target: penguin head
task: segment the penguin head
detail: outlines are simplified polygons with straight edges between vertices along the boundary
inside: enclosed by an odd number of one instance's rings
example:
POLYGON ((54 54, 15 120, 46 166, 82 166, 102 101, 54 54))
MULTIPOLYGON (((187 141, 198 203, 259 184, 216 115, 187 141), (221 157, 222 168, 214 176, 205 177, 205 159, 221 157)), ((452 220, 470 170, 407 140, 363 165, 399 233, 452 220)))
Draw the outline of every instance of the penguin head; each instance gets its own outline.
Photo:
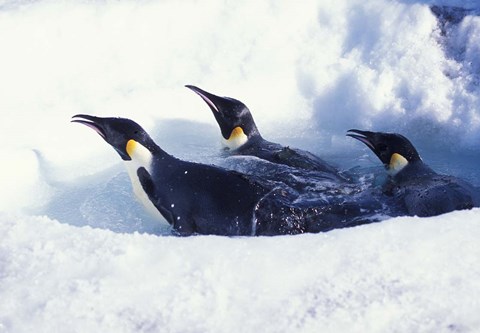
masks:
POLYGON ((347 132, 347 135, 362 142, 370 148, 377 156, 391 175, 394 176, 410 163, 422 161, 417 151, 410 141, 402 135, 395 133, 388 133, 364 131, 352 129, 347 132))
POLYGON ((146 156, 150 156, 159 148, 154 142, 143 128, 135 122, 129 119, 123 118, 114 118, 112 117, 104 118, 81 114, 79 114, 72 117, 72 122, 75 122, 83 124, 93 129, 108 143, 113 147, 124 161, 130 161, 139 157, 146 156))
POLYGON ((221 97, 214 95, 195 86, 189 85, 185 86, 190 89, 200 96, 209 106, 220 128, 224 144, 227 149, 237 149, 254 137, 261 138, 261 137, 248 107, 242 102, 232 98, 226 97, 221 97))

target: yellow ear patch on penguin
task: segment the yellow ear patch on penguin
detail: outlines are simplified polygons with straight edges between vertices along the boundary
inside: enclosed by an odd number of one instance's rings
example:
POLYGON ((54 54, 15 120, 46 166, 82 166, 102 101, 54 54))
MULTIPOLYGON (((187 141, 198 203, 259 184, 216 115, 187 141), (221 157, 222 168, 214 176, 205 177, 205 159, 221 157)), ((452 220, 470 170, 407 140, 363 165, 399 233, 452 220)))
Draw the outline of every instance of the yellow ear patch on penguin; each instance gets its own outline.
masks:
POLYGON ((403 168, 407 166, 409 162, 406 158, 401 155, 397 153, 393 153, 395 154, 392 154, 391 159, 389 165, 389 172, 394 175, 401 171, 403 168))
POLYGON ((248 137, 240 126, 238 126, 233 129, 228 139, 224 141, 225 146, 230 149, 237 149, 248 141, 248 137))
POLYGON ((131 139, 127 142, 126 148, 126 152, 132 159, 137 145, 137 142, 135 140, 131 139))
POLYGON ((234 139, 243 135, 245 135, 243 129, 240 127, 235 127, 232 131, 229 140, 234 139))

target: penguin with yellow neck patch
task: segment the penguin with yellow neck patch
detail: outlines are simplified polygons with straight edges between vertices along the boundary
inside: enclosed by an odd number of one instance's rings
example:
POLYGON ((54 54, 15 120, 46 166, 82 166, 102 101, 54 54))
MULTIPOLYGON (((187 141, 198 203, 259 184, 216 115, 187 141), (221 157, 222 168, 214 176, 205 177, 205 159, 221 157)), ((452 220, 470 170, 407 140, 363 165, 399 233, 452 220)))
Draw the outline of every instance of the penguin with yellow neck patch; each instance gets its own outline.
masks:
POLYGON ((261 135, 257 127, 250 111, 246 105, 240 101, 229 97, 221 97, 208 92, 192 85, 185 85, 190 89, 200 96, 207 104, 211 110, 220 128, 222 139, 225 149, 230 151, 234 155, 245 155, 254 156, 271 162, 305 170, 318 171, 328 174, 332 178, 339 180, 344 180, 337 169, 320 158, 309 152, 294 148, 287 147, 282 145, 265 140, 261 135))
POLYGON ((480 197, 477 189, 461 179, 451 176, 438 174, 423 162, 419 154, 411 142, 401 134, 364 131, 353 129, 348 131, 347 135, 362 142, 374 152, 384 165, 390 177, 384 187, 384 193, 396 198, 408 215, 414 215, 423 217, 438 215, 456 210, 469 209, 480 206, 480 197))
POLYGON ((145 207, 159 217, 162 216, 179 234, 186 235, 194 234, 241 235, 255 235, 256 219, 255 213, 259 203, 272 189, 267 186, 239 173, 212 166, 182 161, 168 154, 155 143, 143 128, 131 120, 123 118, 104 118, 80 114, 74 116, 72 122, 81 123, 93 129, 108 143, 115 149, 125 163, 136 196, 145 207))

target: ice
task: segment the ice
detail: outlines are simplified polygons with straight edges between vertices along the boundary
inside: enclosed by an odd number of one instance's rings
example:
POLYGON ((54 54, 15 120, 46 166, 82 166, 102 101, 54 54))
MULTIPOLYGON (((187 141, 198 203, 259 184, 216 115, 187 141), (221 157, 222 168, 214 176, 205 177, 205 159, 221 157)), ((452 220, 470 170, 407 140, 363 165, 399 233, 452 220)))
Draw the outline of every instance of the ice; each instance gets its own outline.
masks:
POLYGON ((265 139, 309 150, 346 169, 359 166, 367 173, 380 168, 378 160, 368 149, 344 135, 351 128, 401 132, 412 140, 426 163, 438 171, 460 176, 479 186, 480 99, 480 6, 477 1, 441 0, 304 1, 300 2, 150 1, 125 2, 0 1, 0 104, 2 144, 0 187, 0 332, 167 332, 317 332, 321 331, 382 332, 480 332, 479 242, 480 210, 463 211, 432 218, 401 217, 374 224, 322 234, 272 238, 174 237, 143 210, 133 197, 127 175, 118 154, 94 132, 69 120, 77 113, 128 117, 140 123, 164 150, 184 160, 227 165, 221 153, 218 128, 207 106, 183 85, 192 83, 215 94, 237 98, 249 107, 265 139))

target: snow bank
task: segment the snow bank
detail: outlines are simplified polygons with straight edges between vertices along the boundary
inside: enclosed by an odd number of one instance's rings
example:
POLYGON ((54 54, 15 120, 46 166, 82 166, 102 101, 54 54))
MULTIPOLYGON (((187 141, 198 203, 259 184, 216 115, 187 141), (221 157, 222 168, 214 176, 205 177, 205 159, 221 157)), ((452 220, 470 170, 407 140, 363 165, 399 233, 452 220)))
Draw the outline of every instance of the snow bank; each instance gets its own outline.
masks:
POLYGON ((9 332, 238 332, 393 332, 466 332, 477 331, 480 326, 478 293, 480 289, 478 259, 480 255, 478 210, 455 212, 439 218, 396 218, 386 222, 321 234, 267 238, 232 238, 204 236, 186 238, 153 236, 146 234, 120 234, 105 230, 73 227, 42 217, 1 215, 0 220, 0 262, 2 268, 0 278, 0 331, 9 332))

